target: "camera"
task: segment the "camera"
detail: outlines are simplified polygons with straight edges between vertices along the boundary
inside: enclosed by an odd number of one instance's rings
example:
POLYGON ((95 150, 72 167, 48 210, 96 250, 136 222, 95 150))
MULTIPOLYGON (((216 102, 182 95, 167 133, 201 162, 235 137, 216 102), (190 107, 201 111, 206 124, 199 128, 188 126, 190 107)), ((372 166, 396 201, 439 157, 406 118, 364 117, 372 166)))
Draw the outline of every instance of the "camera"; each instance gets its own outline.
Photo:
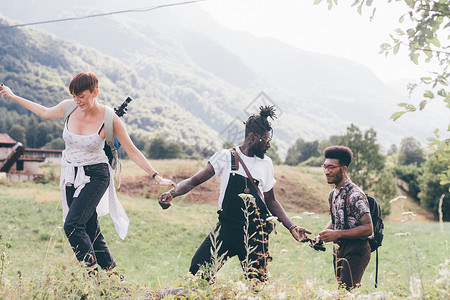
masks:
POLYGON ((313 240, 309 238, 306 239, 301 242, 309 242, 309 246, 315 250, 318 251, 326 251, 326 249, 324 245, 322 240, 313 240))
POLYGON ((114 112, 120 117, 127 113, 127 106, 133 99, 131 97, 127 97, 125 101, 118 107, 114 108, 114 112))

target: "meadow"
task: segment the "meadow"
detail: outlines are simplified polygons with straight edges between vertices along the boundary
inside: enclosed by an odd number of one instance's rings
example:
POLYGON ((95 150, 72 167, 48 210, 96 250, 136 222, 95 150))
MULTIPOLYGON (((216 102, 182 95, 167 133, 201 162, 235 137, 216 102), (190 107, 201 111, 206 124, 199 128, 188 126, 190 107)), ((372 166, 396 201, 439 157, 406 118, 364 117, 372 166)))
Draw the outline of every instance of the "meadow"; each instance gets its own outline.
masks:
MULTIPOLYGON (((351 293, 338 290, 333 273, 331 252, 333 246, 328 243, 326 252, 316 252, 307 245, 297 243, 283 226, 278 223, 276 233, 271 233, 269 251, 274 260, 269 264, 270 283, 255 288, 245 281, 238 259, 231 258, 217 274, 217 284, 211 285, 188 274, 190 260, 198 246, 217 221, 215 200, 197 203, 188 197, 176 199, 170 209, 162 210, 156 201, 157 195, 164 189, 149 185, 142 195, 119 193, 119 197, 130 219, 129 234, 123 242, 117 235, 108 215, 100 219, 103 233, 116 260, 118 271, 131 283, 124 289, 116 280, 100 273, 100 286, 87 278, 74 256, 63 230, 61 207, 58 183, 51 179, 47 184, 19 183, 0 180, 0 299, 58 299, 101 298, 158 299, 162 292, 173 287, 181 288, 188 299, 331 299, 342 298, 365 299, 446 299, 450 297, 449 223, 417 222, 412 214, 402 214, 403 220, 394 221, 385 220, 384 244, 379 250, 379 261, 378 288, 374 289, 375 251, 364 275, 361 288, 351 293), (149 196, 148 190, 156 191, 149 196)), ((318 203, 318 213, 288 204, 287 212, 297 224, 307 228, 316 235, 330 219, 318 203)), ((321 179, 316 171, 284 167, 277 169, 277 177, 308 177, 310 189, 320 189, 321 179)), ((200 167, 195 162, 187 163, 176 171, 200 167)), ((124 170, 123 179, 142 174, 124 170)), ((179 162, 166 163, 167 168, 171 167, 179 162)), ((49 171, 58 173, 52 166, 49 171)), ((165 171, 162 164, 158 169, 165 171)), ((169 294, 166 299, 174 298, 169 294)))

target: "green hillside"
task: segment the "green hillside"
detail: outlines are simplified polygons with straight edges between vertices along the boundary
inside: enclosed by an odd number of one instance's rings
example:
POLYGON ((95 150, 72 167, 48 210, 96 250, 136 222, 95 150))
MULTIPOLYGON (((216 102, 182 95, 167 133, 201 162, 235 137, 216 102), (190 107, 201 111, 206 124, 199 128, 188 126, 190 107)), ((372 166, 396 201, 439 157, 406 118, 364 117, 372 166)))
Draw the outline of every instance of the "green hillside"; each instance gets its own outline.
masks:
MULTIPOLYGON (((133 69, 116 59, 105 55, 93 49, 81 46, 73 42, 62 40, 39 30, 28 28, 13 28, 0 31, 0 67, 1 81, 6 85, 10 86, 15 93, 46 106, 52 106, 64 99, 70 98, 67 87, 72 77, 77 73, 83 71, 94 71, 100 78, 100 91, 99 100, 114 107, 119 104, 129 95, 134 99, 125 118, 131 132, 148 137, 162 134, 175 141, 181 140, 188 144, 198 144, 204 147, 208 146, 215 150, 221 143, 218 134, 202 121, 169 99, 164 90, 142 79, 133 69)), ((1 99, 0 108, 7 115, 9 111, 29 115, 24 109, 8 99, 1 99)), ((8 24, 9 20, 2 18, 0 24, 8 24)))

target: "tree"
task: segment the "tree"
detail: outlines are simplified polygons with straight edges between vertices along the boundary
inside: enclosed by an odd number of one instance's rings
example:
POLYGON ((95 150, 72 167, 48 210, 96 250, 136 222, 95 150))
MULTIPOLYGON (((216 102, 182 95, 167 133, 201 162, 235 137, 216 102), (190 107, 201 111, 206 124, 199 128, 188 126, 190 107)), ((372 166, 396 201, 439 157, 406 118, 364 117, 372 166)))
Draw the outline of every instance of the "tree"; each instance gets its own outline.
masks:
POLYGON ((419 178, 422 173, 422 168, 420 168, 416 165, 407 165, 403 166, 396 166, 393 171, 396 177, 400 180, 398 186, 404 191, 408 193, 408 195, 416 201, 419 202, 419 196, 420 189, 419 178))
POLYGON ((25 146, 26 144, 26 130, 23 126, 16 124, 14 124, 10 129, 8 132, 8 135, 15 140, 24 144, 25 146))
POLYGON ((235 146, 233 142, 229 140, 225 141, 222 145, 222 148, 224 149, 228 149, 236 147, 235 146))
POLYGON ((64 150, 65 148, 65 143, 63 139, 64 138, 59 137, 59 138, 54 139, 46 144, 43 148, 46 149, 55 149, 64 150))
POLYGON ((272 159, 273 164, 280 165, 282 162, 279 156, 278 152, 278 148, 276 144, 275 143, 271 143, 271 147, 270 148, 267 152, 266 154, 272 159))
POLYGON ((397 193, 395 181, 391 171, 385 168, 385 158, 380 151, 380 145, 376 143, 376 133, 374 129, 370 129, 363 132, 355 125, 351 124, 347 129, 346 135, 340 137, 338 144, 349 147, 353 153, 353 160, 348 170, 349 178, 366 192, 371 193, 378 199, 384 215, 390 214, 390 201, 397 193))
POLYGON ((440 197, 444 195, 442 211, 443 211, 443 217, 444 221, 450 221, 450 194, 447 192, 448 186, 440 184, 439 178, 437 175, 441 173, 447 167, 444 165, 434 157, 430 157, 424 165, 423 172, 419 179, 420 185, 420 191, 419 196, 421 205, 433 213, 437 220, 438 214, 438 205, 440 197))
POLYGON ((165 136, 158 135, 158 136, 151 140, 149 145, 147 151, 149 157, 155 159, 166 159, 177 158, 181 157, 182 149, 180 145, 176 143, 172 143, 166 140, 165 136))
POLYGON ((305 161, 311 157, 316 157, 320 155, 318 151, 318 147, 319 143, 318 141, 307 142, 300 138, 288 149, 286 158, 285 163, 289 165, 297 165, 302 162, 305 161))
POLYGON ((398 156, 398 163, 401 165, 409 165, 414 164, 420 167, 423 162, 425 162, 425 156, 424 151, 421 146, 420 142, 412 137, 406 137, 402 139, 400 148, 398 156))
POLYGON ((350 167, 348 171, 350 176, 355 183, 365 190, 371 189, 371 186, 376 180, 380 171, 384 169, 384 157, 380 151, 380 145, 376 143, 376 133, 374 129, 369 129, 363 133, 356 125, 352 124, 347 128, 347 135, 342 136, 338 144, 349 147, 353 152, 353 159, 350 167))
MULTIPOLYGON (((437 69, 421 79, 419 83, 425 87, 425 91, 419 104, 403 103, 398 104, 404 110, 394 113, 391 117, 394 121, 406 113, 423 110, 430 101, 442 100, 450 110, 450 95, 449 86, 450 72, 449 68, 450 62, 450 36, 448 28, 450 27, 450 0, 405 0, 407 7, 404 14, 398 18, 401 28, 396 29, 394 33, 390 35, 391 42, 381 44, 381 50, 386 56, 392 53, 396 55, 401 47, 406 47, 409 52, 409 59, 416 64, 433 62, 437 69)), ((449 186, 450 193, 450 137, 440 139, 439 131, 435 129, 434 136, 429 138, 430 142, 429 146, 435 150, 435 155, 446 167, 439 175, 441 185, 449 186)), ((361 15, 364 6, 370 7, 375 5, 373 0, 354 0, 352 5, 356 7, 361 15)), ((330 9, 338 2, 335 0, 326 0, 330 9)), ((411 94, 418 84, 410 84, 408 87, 411 94)), ((376 6, 372 12, 371 19, 375 16, 376 6)), ((314 4, 319 4, 323 0, 315 0, 314 4)), ((450 123, 447 130, 450 131, 450 123)))

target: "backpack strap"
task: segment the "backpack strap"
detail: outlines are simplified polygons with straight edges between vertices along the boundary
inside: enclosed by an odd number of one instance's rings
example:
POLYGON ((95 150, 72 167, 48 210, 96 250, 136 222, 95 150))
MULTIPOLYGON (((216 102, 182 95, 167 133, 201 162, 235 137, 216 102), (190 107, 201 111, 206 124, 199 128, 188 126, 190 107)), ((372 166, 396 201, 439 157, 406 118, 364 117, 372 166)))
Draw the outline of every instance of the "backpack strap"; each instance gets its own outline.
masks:
POLYGON ((113 109, 107 106, 105 106, 104 120, 104 124, 105 134, 106 143, 111 149, 111 150, 113 157, 111 164, 112 168, 115 170, 117 167, 117 151, 115 147, 114 146, 114 142, 113 123, 114 113, 113 109))
POLYGON ((64 123, 65 123, 70 115, 78 106, 73 100, 72 102, 68 102, 70 103, 65 107, 64 112, 64 116, 63 114, 64 119, 64 123))
POLYGON ((330 214, 331 216, 333 226, 335 222, 334 218, 333 209, 332 203, 333 193, 333 189, 329 194, 329 195, 328 199, 329 203, 330 214))
POLYGON ((237 171, 239 168, 239 160, 237 158, 237 153, 234 149, 230 149, 231 155, 231 170, 233 171, 237 171))
POLYGON ((376 265, 375 280, 375 288, 379 287, 378 286, 378 248, 374 251, 376 251, 376 265))

